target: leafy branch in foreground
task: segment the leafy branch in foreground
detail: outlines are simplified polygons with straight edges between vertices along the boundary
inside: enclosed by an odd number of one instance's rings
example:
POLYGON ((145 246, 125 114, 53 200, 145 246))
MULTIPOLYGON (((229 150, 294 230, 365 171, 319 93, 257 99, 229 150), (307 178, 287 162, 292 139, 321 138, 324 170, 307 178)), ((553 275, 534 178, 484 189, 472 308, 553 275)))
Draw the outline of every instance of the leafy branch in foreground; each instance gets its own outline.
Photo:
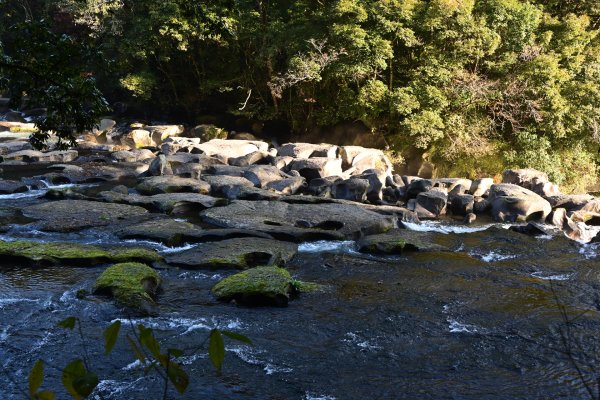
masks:
MULTIPOLYGON (((162 349, 152 329, 140 324, 135 325, 131 322, 131 332, 124 335, 127 342, 133 354, 142 367, 145 375, 154 372, 163 380, 163 390, 162 399, 167 399, 169 386, 172 385, 178 393, 182 394, 186 392, 190 382, 189 376, 178 359, 186 355, 183 350, 175 348, 162 349)), ((61 371, 61 381, 63 386, 74 400, 85 399, 94 392, 100 381, 98 376, 91 368, 81 321, 75 317, 69 317, 59 322, 58 326, 70 330, 77 328, 83 349, 83 357, 71 360, 61 371)), ((251 340, 245 336, 235 332, 216 329, 211 330, 209 334, 189 356, 204 348, 208 341, 208 355, 216 370, 220 372, 224 361, 225 351, 224 336, 252 346, 251 340)), ((44 379, 44 366, 46 362, 40 359, 36 361, 29 374, 29 387, 27 398, 31 400, 53 400, 57 397, 55 392, 48 390, 40 390, 44 379)), ((109 355, 117 344, 122 326, 121 320, 116 320, 103 331, 105 355, 109 355)))

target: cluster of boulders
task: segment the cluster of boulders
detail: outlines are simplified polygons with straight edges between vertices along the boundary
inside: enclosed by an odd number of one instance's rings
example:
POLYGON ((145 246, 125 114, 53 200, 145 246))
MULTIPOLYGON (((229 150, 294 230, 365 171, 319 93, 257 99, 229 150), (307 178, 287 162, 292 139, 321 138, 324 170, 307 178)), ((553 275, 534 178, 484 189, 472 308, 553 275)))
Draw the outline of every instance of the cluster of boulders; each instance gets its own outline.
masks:
MULTIPOLYGON (((530 169, 508 170, 503 173, 501 184, 490 178, 473 180, 458 178, 424 179, 418 177, 394 175, 392 164, 383 151, 364 147, 305 143, 289 143, 275 147, 261 140, 225 139, 227 133, 212 125, 202 125, 189 130, 180 125, 119 125, 113 120, 105 119, 100 122, 98 129, 80 136, 78 149, 37 152, 22 140, 0 142, 1 165, 15 165, 41 162, 58 164, 50 166, 52 172, 38 178, 55 183, 76 183, 120 179, 124 176, 134 176, 139 180, 135 190, 127 189, 101 194, 100 200, 140 205, 148 202, 150 196, 164 196, 151 201, 159 211, 171 212, 178 203, 200 203, 205 208, 224 204, 213 199, 260 201, 282 200, 293 204, 295 196, 302 195, 301 203, 316 202, 358 203, 372 205, 371 210, 386 214, 396 214, 405 221, 439 218, 446 215, 460 218, 471 224, 478 216, 487 215, 500 222, 547 221, 566 232, 569 237, 589 242, 594 231, 586 228, 591 224, 597 224, 600 214, 600 200, 588 195, 563 195, 544 173, 530 169), (172 197, 163 197, 168 193, 181 193, 177 201, 172 197)), ((0 181, 0 193, 24 191, 34 183, 30 178, 22 182, 0 181)), ((271 215, 284 219, 289 217, 273 210, 267 210, 271 215)), ((314 224, 303 228, 315 228, 314 224)))
MULTIPOLYGON (((76 232, 85 230, 113 235, 120 239, 144 239, 172 246, 195 243, 192 248, 158 257, 155 261, 182 268, 231 268, 252 271, 234 275, 215 287, 213 293, 220 299, 242 301, 261 299, 274 304, 285 304, 292 294, 317 288, 294 280, 282 269, 298 252, 297 243, 318 240, 356 240, 357 251, 374 254, 400 254, 407 251, 447 251, 419 233, 400 228, 424 219, 453 218, 469 224, 478 219, 490 218, 499 222, 531 222, 514 229, 528 234, 546 234, 551 225, 564 231, 569 238, 586 242, 599 241, 600 200, 590 195, 565 195, 541 172, 529 169, 505 170, 500 183, 491 178, 472 180, 460 178, 427 179, 394 174, 392 163, 383 151, 366 147, 305 143, 288 143, 276 146, 244 134, 233 136, 214 126, 204 125, 188 130, 178 125, 120 125, 112 120, 102 120, 97 129, 79 136, 77 149, 59 150, 52 147, 44 151, 33 150, 22 133, 24 121, 0 121, 0 171, 11 172, 29 170, 36 172, 18 180, 0 179, 0 196, 44 188, 46 201, 23 206, 17 211, 39 230, 55 232, 76 232), (105 190, 80 190, 76 187, 52 189, 48 185, 77 184, 104 184, 105 190), (201 220, 201 225, 176 218, 190 213, 201 220)), ((147 304, 155 294, 160 278, 136 263, 149 257, 142 249, 124 250, 124 254, 89 248, 85 250, 90 262, 117 262, 116 266, 96 288, 100 292, 108 290, 123 303, 147 304), (125 277, 131 270, 144 277, 127 298, 114 282, 132 287, 125 277)), ((67 263, 84 259, 79 248, 45 246, 30 242, 0 243, 0 255, 7 259, 28 259, 38 262, 67 263)), ((0 220, 15 220, 9 215, 0 215, 0 220)), ((10 230, 10 224, 0 224, 0 230, 10 230)))

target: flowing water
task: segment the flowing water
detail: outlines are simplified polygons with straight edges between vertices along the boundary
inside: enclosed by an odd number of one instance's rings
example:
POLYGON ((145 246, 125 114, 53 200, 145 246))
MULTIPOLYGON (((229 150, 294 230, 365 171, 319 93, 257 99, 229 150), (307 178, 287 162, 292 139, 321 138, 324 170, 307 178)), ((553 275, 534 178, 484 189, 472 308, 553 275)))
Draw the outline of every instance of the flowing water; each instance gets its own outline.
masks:
MULTIPOLYGON (((91 399, 161 399, 163 382, 152 374, 146 375, 123 339, 110 356, 104 356, 101 331, 118 318, 122 320, 125 331, 139 322, 153 329, 163 348, 174 347, 187 351, 182 361, 192 380, 184 396, 169 391, 169 398, 204 399, 494 399, 589 399, 587 389, 566 354, 560 332, 565 322, 559 303, 570 318, 576 318, 568 345, 581 360, 583 379, 595 378, 600 371, 599 339, 600 244, 579 244, 560 236, 535 238, 512 232, 502 226, 486 225, 471 229, 440 223, 409 225, 409 229, 429 231, 433 242, 449 247, 453 252, 411 254, 406 256, 376 257, 358 253, 353 242, 305 242, 288 269, 298 279, 327 285, 328 291, 300 296, 284 308, 247 308, 216 302, 208 290, 231 271, 163 269, 164 289, 159 298, 159 315, 145 318, 129 315, 105 298, 90 296, 80 300, 76 292, 89 289, 104 267, 84 268, 60 267, 32 268, 15 265, 0 268, 0 363, 8 375, 0 375, 0 399, 26 398, 27 374, 37 358, 46 360, 44 388, 57 390, 59 400, 67 397, 60 384, 60 369, 73 358, 85 355, 101 380, 91 399), (213 326, 238 332, 252 339, 254 347, 227 341, 223 374, 217 374, 208 361, 205 348, 197 349, 213 326), (57 322, 74 315, 82 320, 83 343, 77 333, 57 328, 57 322)), ((117 239, 106 233, 50 234, 29 229, 15 209, 44 200, 32 196, 4 196, 0 201, 4 240, 23 238, 44 241, 66 240, 87 243, 117 243, 117 239)), ((150 242, 135 242, 166 252, 181 251, 150 242)))

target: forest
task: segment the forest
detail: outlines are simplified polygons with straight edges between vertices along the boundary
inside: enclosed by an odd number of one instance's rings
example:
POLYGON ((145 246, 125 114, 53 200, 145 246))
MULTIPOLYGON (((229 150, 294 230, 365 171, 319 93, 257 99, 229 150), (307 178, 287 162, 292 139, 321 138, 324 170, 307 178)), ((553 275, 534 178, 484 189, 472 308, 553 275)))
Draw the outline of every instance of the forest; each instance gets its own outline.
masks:
POLYGON ((68 140, 102 116, 120 112, 141 117, 200 123, 210 116, 231 115, 258 121, 277 121, 298 133, 346 121, 362 121, 370 130, 383 134, 390 148, 401 154, 416 150, 437 165, 440 175, 473 177, 497 173, 508 167, 531 167, 544 171, 554 181, 571 190, 583 190, 597 182, 600 153, 600 2, 591 0, 211 0, 0 0, 0 92, 18 106, 26 95, 30 106, 47 107, 47 117, 37 123, 42 133, 53 131, 68 140))

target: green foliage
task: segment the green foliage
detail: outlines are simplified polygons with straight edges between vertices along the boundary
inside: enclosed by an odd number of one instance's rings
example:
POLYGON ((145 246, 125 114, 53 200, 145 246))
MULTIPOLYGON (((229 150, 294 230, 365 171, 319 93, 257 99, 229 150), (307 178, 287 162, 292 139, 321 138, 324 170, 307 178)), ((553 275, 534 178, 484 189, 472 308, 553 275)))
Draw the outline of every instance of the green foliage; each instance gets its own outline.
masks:
POLYGON ((296 132, 346 120, 359 120, 384 133, 395 150, 418 148, 437 164, 450 165, 458 160, 498 158, 503 166, 521 164, 531 154, 536 166, 571 185, 576 181, 563 168, 574 148, 583 153, 580 173, 591 173, 590 164, 597 164, 600 145, 600 12, 598 1, 521 0, 358 0, 257 2, 248 0, 197 2, 179 0, 132 2, 113 2, 62 0, 37 0, 29 17, 9 2, 0 7, 0 39, 4 65, 0 69, 10 80, 11 94, 18 98, 23 88, 52 110, 47 121, 38 121, 41 140, 52 125, 64 137, 86 125, 102 106, 95 84, 115 100, 141 105, 153 112, 197 115, 229 112, 255 118, 287 120, 296 132), (59 12, 70 18, 36 25, 31 20, 55 21, 59 12), (90 48, 101 49, 100 56, 84 57, 90 48), (24 65, 28 70, 16 70, 13 65, 24 65), (62 83, 53 86, 48 79, 62 83), (88 102, 77 102, 83 95, 88 102))

